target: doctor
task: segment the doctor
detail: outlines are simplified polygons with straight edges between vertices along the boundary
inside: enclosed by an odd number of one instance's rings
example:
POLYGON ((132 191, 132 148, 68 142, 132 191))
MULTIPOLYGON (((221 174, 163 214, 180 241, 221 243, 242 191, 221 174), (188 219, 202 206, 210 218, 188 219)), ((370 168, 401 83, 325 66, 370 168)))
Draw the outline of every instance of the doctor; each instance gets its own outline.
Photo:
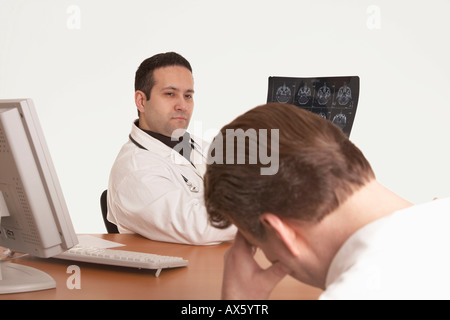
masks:
POLYGON ((135 81, 135 103, 138 110, 139 119, 133 122, 129 139, 121 149, 111 170, 108 188, 108 220, 117 225, 120 233, 136 233, 153 240, 198 245, 209 245, 232 240, 237 232, 234 227, 223 230, 218 230, 210 225, 203 199, 203 177, 206 167, 206 158, 207 146, 204 141, 190 136, 186 130, 189 124, 194 106, 194 84, 191 66, 188 61, 177 53, 170 52, 156 55, 143 61, 137 71, 135 81))

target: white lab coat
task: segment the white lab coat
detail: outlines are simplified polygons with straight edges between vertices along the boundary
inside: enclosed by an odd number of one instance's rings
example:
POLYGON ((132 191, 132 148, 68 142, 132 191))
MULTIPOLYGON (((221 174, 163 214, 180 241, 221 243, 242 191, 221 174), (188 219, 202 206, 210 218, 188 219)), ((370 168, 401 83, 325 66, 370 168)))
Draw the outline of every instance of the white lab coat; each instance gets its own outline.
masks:
POLYGON ((195 167, 185 158, 175 151, 158 140, 152 137, 140 129, 133 123, 130 136, 136 143, 129 141, 122 147, 111 170, 108 188, 108 220, 117 225, 120 233, 136 233, 153 240, 198 245, 210 245, 234 239, 237 229, 233 226, 224 230, 213 227, 209 222, 203 199, 203 177, 206 167, 206 157, 207 145, 202 141, 196 144, 191 156, 195 167))

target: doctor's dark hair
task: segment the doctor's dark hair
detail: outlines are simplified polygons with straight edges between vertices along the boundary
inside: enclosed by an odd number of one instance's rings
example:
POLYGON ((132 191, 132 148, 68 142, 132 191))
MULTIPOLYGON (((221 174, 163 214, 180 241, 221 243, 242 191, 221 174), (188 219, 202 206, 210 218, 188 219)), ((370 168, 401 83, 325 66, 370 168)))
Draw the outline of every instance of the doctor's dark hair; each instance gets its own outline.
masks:
POLYGON ((149 100, 151 91, 155 83, 154 81, 153 74, 154 70, 165 67, 174 66, 181 66, 187 68, 192 74, 192 69, 190 64, 184 57, 177 53, 173 52, 163 53, 157 54, 143 61, 140 65, 136 72, 135 77, 135 91, 142 91, 146 96, 147 100, 149 100))
MULTIPOLYGON (((265 239, 265 229, 259 218, 265 213, 273 213, 281 218, 316 223, 333 211, 357 190, 376 177, 373 170, 361 151, 354 145, 340 129, 329 121, 313 113, 291 105, 272 103, 255 108, 243 114, 222 128, 217 138, 226 136, 226 130, 279 129, 279 169, 275 175, 260 175, 260 168, 264 166, 258 159, 257 164, 226 164, 227 148, 223 147, 222 162, 218 161, 208 164, 204 180, 206 208, 212 225, 218 228, 226 228, 232 224, 261 240, 265 239)), ((277 151, 270 150, 271 143, 267 141, 267 155, 277 151)), ((244 147, 248 157, 250 142, 244 147)))

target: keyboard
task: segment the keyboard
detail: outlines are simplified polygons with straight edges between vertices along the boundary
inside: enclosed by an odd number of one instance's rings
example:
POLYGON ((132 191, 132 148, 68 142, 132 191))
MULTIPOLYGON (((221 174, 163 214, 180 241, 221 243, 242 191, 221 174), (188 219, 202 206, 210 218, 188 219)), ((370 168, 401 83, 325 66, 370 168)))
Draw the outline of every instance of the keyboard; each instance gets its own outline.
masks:
POLYGON ((188 261, 180 257, 167 256, 138 252, 107 249, 92 247, 86 247, 78 245, 66 251, 53 257, 54 258, 99 264, 145 269, 155 269, 156 273, 155 276, 158 277, 162 269, 168 268, 183 267, 188 265, 188 261))

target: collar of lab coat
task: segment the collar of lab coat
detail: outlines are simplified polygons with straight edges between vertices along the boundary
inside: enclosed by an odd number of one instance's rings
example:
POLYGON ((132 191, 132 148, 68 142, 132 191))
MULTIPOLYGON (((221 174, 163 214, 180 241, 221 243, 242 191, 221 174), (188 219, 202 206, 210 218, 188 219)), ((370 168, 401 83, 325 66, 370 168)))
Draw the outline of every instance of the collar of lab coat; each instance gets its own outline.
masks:
MULTIPOLYGON (((133 122, 131 131, 130 136, 140 145, 146 149, 155 153, 165 158, 174 164, 185 166, 189 166, 193 168, 197 174, 201 177, 203 176, 202 170, 199 170, 198 163, 194 163, 195 167, 184 157, 179 153, 166 145, 157 139, 154 138, 142 130, 133 122)), ((197 152, 197 151, 203 155, 203 149, 201 143, 197 143, 191 135, 191 139, 193 139, 196 150, 193 150, 193 152, 197 152)), ((203 166, 206 164, 202 163, 201 165, 203 166)))

